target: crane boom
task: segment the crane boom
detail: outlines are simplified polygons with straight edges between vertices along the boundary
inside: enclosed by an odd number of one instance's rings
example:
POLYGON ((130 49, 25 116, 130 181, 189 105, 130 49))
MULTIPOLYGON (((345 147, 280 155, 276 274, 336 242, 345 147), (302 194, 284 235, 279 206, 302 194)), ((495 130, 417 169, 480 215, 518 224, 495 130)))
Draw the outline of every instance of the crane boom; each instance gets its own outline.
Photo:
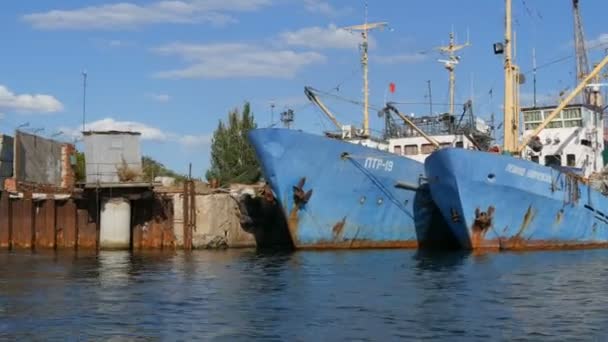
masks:
POLYGON ((323 112, 337 128, 338 130, 342 130, 342 125, 338 122, 336 118, 331 112, 316 95, 313 88, 307 86, 304 88, 304 92, 308 99, 320 108, 323 112))

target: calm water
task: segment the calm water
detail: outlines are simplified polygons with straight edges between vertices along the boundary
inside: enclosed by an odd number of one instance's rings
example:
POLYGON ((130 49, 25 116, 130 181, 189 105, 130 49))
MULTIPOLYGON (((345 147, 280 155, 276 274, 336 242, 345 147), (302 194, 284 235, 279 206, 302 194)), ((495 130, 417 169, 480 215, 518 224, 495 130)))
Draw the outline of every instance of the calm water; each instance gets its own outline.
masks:
POLYGON ((0 339, 58 340, 262 340, 305 341, 426 339, 461 340, 608 340, 608 251, 600 250, 591 251, 512 253, 478 255, 460 254, 431 254, 412 251, 375 251, 305 252, 265 254, 249 250, 160 254, 131 254, 127 252, 105 252, 95 255, 0 253, 0 339))

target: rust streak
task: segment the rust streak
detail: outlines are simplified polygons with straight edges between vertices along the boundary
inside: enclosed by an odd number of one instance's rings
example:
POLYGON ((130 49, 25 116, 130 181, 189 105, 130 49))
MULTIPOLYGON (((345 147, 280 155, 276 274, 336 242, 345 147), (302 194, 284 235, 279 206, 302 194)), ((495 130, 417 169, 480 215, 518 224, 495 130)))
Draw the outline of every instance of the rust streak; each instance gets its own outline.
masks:
POLYGON ((492 225, 493 216, 495 209, 493 206, 489 206, 487 211, 483 212, 478 208, 476 208, 475 213, 475 220, 471 229, 472 233, 471 244, 474 249, 484 244, 485 236, 487 232, 492 225))
POLYGON ((298 237, 299 219, 298 214, 299 210, 297 206, 294 206, 292 210, 290 212, 287 220, 289 233, 290 233, 293 243, 297 245, 298 241, 298 237))
POLYGON ((533 209, 531 205, 530 205, 527 210, 525 214, 521 225, 520 228, 515 236, 517 238, 521 238, 522 234, 527 230, 535 215, 535 211, 533 209))
POLYGON ((342 220, 337 222, 332 228, 332 230, 334 238, 335 239, 339 238, 342 234, 345 225, 346 219, 346 215, 342 220))
POLYGON ((570 241, 538 240, 531 241, 526 239, 523 243, 521 239, 517 240, 511 239, 492 239, 488 240, 484 240, 483 243, 475 248, 475 252, 491 252, 504 250, 513 251, 523 251, 546 250, 568 250, 589 249, 608 248, 608 242, 592 242, 570 241))
POLYGON ((560 209, 557 213, 556 218, 554 222, 553 226, 556 227, 560 225, 561 225, 563 218, 563 209, 560 209))

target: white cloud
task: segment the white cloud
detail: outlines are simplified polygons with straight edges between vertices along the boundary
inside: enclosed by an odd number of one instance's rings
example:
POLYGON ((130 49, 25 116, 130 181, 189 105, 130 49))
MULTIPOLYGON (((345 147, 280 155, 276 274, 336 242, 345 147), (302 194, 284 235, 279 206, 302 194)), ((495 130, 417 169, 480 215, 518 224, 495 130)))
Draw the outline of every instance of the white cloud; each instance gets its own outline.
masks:
POLYGON ((426 60, 427 56, 423 54, 417 53, 411 54, 402 54, 386 56, 372 56, 371 58, 374 62, 384 64, 404 64, 415 63, 420 62, 426 60))
POLYGON ((300 95, 291 96, 274 99, 270 101, 267 101, 267 103, 275 103, 275 110, 280 110, 284 108, 288 108, 300 106, 311 103, 306 96, 302 90, 302 94, 300 95))
POLYGON ((608 33, 602 33, 596 38, 592 40, 587 41, 586 43, 586 47, 589 48, 596 48, 601 46, 608 45, 608 33))
MULTIPOLYGON (((282 43, 293 46, 300 46, 315 49, 335 48, 344 49, 357 48, 361 41, 360 35, 356 33, 351 33, 332 24, 325 28, 316 26, 304 28, 294 31, 284 32, 280 34, 280 39, 282 43)), ((369 42, 371 46, 375 45, 373 38, 369 36, 369 42)))
POLYGON ((51 95, 39 94, 15 94, 5 86, 0 85, 0 109, 31 113, 32 112, 37 112, 48 113, 57 112, 63 110, 63 106, 61 102, 51 95))
POLYGON ((318 0, 304 0, 305 7, 308 11, 313 13, 317 13, 328 16, 336 16, 340 15, 345 14, 351 11, 351 8, 337 9, 330 4, 326 1, 318 0))
POLYGON ((171 100, 171 96, 167 94, 147 94, 147 97, 158 102, 163 103, 169 102, 171 100))
POLYGON ((162 0, 143 5, 126 2, 85 7, 69 10, 63 10, 57 9, 46 12, 34 13, 25 15, 21 18, 34 27, 40 29, 97 29, 110 30, 139 27, 146 25, 167 23, 176 24, 209 23, 219 25, 237 21, 227 13, 241 11, 253 11, 270 4, 273 0, 162 0))
MULTIPOLYGON (((168 141, 169 136, 162 131, 161 129, 149 126, 143 123, 131 121, 118 121, 110 117, 87 123, 84 128, 88 131, 107 131, 112 130, 119 131, 140 132, 142 140, 163 141, 168 141)), ((67 135, 75 137, 81 136, 81 128, 62 128, 61 130, 67 135)))
POLYGON ((179 138, 178 142, 186 147, 197 147, 201 146, 208 145, 211 143, 211 136, 209 135, 186 135, 179 138))
POLYGON ((185 68, 158 72, 155 76, 161 78, 179 79, 190 78, 207 78, 211 79, 228 78, 260 77, 281 78, 293 77, 302 67, 311 64, 325 61, 325 56, 315 52, 297 52, 289 50, 275 50, 257 45, 250 44, 232 43, 200 45, 194 44, 173 43, 153 50, 161 55, 174 55, 191 64, 185 68))
MULTIPOLYGON (((85 128, 88 131, 110 131, 112 130, 119 131, 140 132, 142 140, 162 142, 173 142, 178 143, 186 147, 196 147, 206 145, 211 142, 211 135, 207 134, 197 135, 186 135, 169 132, 164 132, 162 129, 148 125, 144 123, 132 121, 119 121, 109 117, 95 121, 86 123, 85 128)), ((80 127, 74 128, 65 128, 59 128, 64 134, 73 138, 79 138, 82 136, 80 127)))
POLYGON ((116 48, 120 47, 124 47, 132 45, 132 43, 127 41, 119 40, 113 39, 115 40, 109 40, 107 43, 109 47, 113 47, 116 48))

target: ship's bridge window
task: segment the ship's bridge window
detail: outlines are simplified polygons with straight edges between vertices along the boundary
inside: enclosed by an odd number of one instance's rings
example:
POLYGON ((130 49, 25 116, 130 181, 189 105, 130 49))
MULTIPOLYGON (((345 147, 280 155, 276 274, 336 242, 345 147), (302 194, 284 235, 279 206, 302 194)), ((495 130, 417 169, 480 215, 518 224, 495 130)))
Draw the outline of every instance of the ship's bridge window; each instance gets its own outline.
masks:
POLYGON ((451 143, 447 143, 443 142, 445 143, 440 143, 440 147, 442 148, 446 147, 450 147, 452 146, 451 143))
POLYGON ((561 128, 563 127, 563 123, 561 119, 554 119, 548 124, 547 124, 546 128, 561 128))
POLYGON ((430 144, 423 144, 421 148, 421 153, 424 154, 428 154, 432 153, 435 149, 434 145, 430 144))
POLYGON ((541 124, 539 123, 526 123, 525 125, 525 129, 528 130, 532 130, 536 128, 541 124))
POLYGON ((591 141, 586 139, 581 139, 580 144, 586 146, 591 147, 591 141))
POLYGON ((567 108, 569 109, 565 109, 562 113, 563 118, 566 119, 576 119, 581 118, 581 112, 580 108, 567 108))
POLYGON ((545 157, 545 166, 551 166, 555 165, 557 166, 561 166, 561 156, 559 155, 548 155, 546 156, 545 157))
POLYGON ((539 156, 536 155, 532 155, 531 157, 531 161, 535 163, 539 163, 539 156))
POLYGON ((568 128, 569 127, 582 127, 582 120, 566 120, 564 123, 564 127, 568 128))
POLYGON ((575 167, 576 165, 575 159, 575 155, 573 154, 567 154, 567 166, 571 167, 575 167))
POLYGON ((541 112, 537 110, 537 111, 524 112, 524 121, 527 122, 538 121, 542 121, 542 119, 541 112))
POLYGON ((404 145, 403 148, 403 154, 406 155, 415 155, 419 154, 418 149, 418 145, 412 144, 414 145, 404 145))
POLYGON ((459 141, 455 143, 455 147, 458 148, 463 148, 464 146, 463 142, 461 141, 459 141))
POLYGON ((401 155, 402 154, 401 145, 395 145, 394 148, 394 153, 398 155, 401 155))

